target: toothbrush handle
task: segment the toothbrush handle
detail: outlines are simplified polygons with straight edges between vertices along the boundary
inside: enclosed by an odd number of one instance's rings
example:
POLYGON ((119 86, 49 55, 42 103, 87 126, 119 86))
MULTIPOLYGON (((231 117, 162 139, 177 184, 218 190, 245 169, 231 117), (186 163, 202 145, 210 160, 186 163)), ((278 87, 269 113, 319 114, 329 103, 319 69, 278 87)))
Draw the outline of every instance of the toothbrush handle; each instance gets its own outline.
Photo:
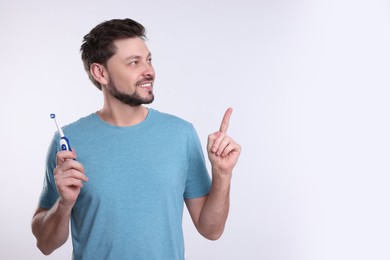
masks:
POLYGON ((60 144, 61 150, 65 150, 72 151, 69 141, 70 140, 66 137, 64 136, 60 138, 60 144))

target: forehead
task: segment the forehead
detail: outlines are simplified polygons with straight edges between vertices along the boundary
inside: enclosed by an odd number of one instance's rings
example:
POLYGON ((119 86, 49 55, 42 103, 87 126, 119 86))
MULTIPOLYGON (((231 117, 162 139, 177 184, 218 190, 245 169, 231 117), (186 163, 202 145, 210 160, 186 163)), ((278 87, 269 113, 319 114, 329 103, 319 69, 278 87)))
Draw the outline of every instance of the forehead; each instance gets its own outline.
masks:
POLYGON ((136 37, 137 38, 132 38, 122 39, 114 41, 114 44, 116 48, 116 53, 113 55, 119 57, 126 58, 132 56, 145 56, 145 57, 149 54, 149 50, 143 39, 136 37))

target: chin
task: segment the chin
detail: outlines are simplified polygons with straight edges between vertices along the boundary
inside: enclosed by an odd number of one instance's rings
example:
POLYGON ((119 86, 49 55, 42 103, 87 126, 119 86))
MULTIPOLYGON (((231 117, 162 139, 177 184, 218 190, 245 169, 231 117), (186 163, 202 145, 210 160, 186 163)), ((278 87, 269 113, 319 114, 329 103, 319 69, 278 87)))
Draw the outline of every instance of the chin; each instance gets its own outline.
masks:
POLYGON ((154 100, 154 95, 153 97, 146 101, 144 104, 151 104, 154 100))

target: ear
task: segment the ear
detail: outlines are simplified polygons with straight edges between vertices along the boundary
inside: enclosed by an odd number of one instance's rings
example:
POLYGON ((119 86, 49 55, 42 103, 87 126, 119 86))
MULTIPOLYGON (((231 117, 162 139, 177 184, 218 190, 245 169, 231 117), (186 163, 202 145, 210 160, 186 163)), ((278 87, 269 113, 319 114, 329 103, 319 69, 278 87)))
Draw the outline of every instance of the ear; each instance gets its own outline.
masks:
POLYGON ((92 63, 90 67, 90 72, 94 79, 102 85, 107 85, 108 81, 108 74, 104 66, 100 64, 96 63, 92 63))

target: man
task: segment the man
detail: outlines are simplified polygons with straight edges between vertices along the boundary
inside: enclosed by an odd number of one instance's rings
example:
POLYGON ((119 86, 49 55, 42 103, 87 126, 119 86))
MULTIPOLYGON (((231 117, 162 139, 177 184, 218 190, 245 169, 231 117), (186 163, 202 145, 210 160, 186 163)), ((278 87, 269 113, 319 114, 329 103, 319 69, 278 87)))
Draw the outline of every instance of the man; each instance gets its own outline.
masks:
POLYGON ((226 134, 232 109, 227 109, 219 131, 209 135, 207 149, 212 171, 212 182, 207 172, 198 136, 190 123, 178 118, 144 106, 154 100, 153 88, 155 73, 152 64, 152 56, 144 41, 145 31, 142 25, 130 19, 114 19, 100 24, 84 37, 81 52, 85 68, 92 82, 102 91, 104 99, 103 108, 67 126, 64 130, 74 151, 59 151, 58 134, 54 135, 48 154, 44 187, 32 223, 32 230, 37 240, 38 247, 46 256, 65 243, 69 235, 69 222, 71 226, 74 259, 134 259, 139 260, 172 259, 184 259, 184 246, 182 229, 183 200, 198 231, 206 238, 216 241, 222 234, 229 210, 229 193, 232 171, 238 159, 241 147, 226 134))

